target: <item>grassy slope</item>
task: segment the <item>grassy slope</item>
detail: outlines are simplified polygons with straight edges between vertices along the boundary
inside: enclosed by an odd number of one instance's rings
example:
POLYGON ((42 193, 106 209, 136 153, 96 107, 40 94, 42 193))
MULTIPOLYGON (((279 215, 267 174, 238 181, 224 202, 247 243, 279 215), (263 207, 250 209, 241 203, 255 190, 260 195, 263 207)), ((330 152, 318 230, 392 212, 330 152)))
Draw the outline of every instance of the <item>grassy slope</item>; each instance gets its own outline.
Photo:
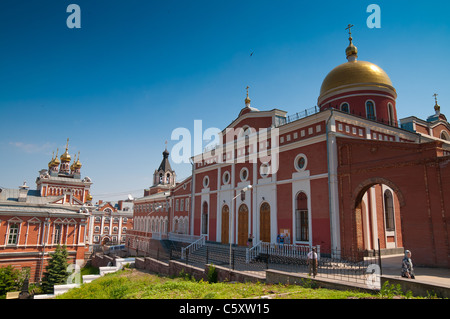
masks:
POLYGON ((255 298, 266 295, 279 295, 278 298, 315 299, 321 299, 362 298, 373 297, 373 295, 350 291, 342 291, 322 289, 316 289, 306 288, 294 285, 268 285, 260 283, 255 284, 249 283, 217 283, 211 284, 207 282, 189 280, 182 278, 169 278, 141 272, 134 269, 120 271, 114 274, 108 274, 88 284, 84 284, 80 288, 74 289, 56 298, 61 299, 173 299, 230 299, 255 298))

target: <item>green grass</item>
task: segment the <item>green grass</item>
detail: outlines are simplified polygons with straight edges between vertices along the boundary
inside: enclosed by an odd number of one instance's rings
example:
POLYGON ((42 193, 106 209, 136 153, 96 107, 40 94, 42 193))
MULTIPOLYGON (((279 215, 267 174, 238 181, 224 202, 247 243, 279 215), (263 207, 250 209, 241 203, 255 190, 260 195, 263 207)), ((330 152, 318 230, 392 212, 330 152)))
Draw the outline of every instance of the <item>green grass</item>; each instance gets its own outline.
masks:
POLYGON ((353 291, 344 291, 308 288, 296 285, 269 285, 261 283, 209 283, 205 281, 197 281, 189 279, 185 276, 174 278, 145 273, 131 269, 126 269, 113 274, 108 274, 87 284, 83 284, 80 288, 73 289, 64 294, 57 296, 58 299, 231 299, 254 298, 269 295, 273 298, 296 299, 335 299, 358 298, 374 298, 372 294, 353 291))

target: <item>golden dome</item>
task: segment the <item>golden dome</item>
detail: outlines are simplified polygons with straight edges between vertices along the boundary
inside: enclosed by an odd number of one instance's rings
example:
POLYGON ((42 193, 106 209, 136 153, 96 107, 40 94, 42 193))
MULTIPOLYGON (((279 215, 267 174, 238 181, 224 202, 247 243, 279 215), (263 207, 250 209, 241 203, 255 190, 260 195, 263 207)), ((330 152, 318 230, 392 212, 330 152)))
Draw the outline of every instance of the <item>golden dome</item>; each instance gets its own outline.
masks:
POLYGON ((54 154, 53 152, 52 159, 48 164, 49 169, 50 168, 55 166, 55 161, 54 154))
POLYGON ((65 153, 61 155, 60 159, 61 159, 62 162, 69 162, 71 161, 71 157, 68 152, 66 148, 66 150, 65 153))
POLYGON ((72 164, 75 169, 80 169, 82 166, 81 162, 79 160, 79 151, 78 153, 78 157, 75 162, 75 155, 74 158, 74 163, 72 164))
POLYGON ((348 58, 353 55, 357 55, 358 51, 357 49, 350 40, 350 44, 349 45, 346 49, 346 54, 347 58, 348 58))
POLYGON ((48 164, 48 166, 49 168, 58 166, 60 163, 59 159, 58 158, 58 148, 56 154, 56 155, 55 157, 53 152, 52 159, 48 164))
POLYGON ((60 158, 62 162, 69 162, 71 161, 71 157, 68 152, 68 147, 69 137, 67 140, 65 152, 66 153, 62 154, 60 158))
POLYGON ((395 90, 389 77, 384 70, 372 63, 364 61, 353 60, 342 64, 334 68, 325 78, 321 87, 319 99, 330 94, 342 89, 349 89, 361 87, 373 87, 391 89, 395 95, 395 90))

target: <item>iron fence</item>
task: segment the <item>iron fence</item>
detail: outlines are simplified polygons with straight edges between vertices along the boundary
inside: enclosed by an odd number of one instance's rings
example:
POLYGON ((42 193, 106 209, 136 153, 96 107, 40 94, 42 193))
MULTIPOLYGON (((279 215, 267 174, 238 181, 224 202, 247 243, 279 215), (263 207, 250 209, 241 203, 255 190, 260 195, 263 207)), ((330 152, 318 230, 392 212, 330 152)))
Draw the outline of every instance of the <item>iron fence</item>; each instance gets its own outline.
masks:
POLYGON ((150 257, 164 261, 177 260, 190 265, 204 268, 206 264, 213 264, 239 271, 243 271, 264 276, 266 270, 277 270, 295 274, 308 275, 319 278, 326 278, 342 282, 356 283, 361 284, 373 289, 379 288, 379 277, 382 273, 380 251, 360 251, 326 250, 322 247, 314 247, 318 250, 317 268, 314 268, 314 261, 307 260, 310 247, 296 247, 296 251, 287 251, 286 247, 275 249, 273 245, 261 250, 249 260, 249 248, 233 245, 230 252, 229 246, 207 242, 195 250, 184 249, 178 245, 173 245, 168 248, 149 251, 138 251, 136 256, 150 257))

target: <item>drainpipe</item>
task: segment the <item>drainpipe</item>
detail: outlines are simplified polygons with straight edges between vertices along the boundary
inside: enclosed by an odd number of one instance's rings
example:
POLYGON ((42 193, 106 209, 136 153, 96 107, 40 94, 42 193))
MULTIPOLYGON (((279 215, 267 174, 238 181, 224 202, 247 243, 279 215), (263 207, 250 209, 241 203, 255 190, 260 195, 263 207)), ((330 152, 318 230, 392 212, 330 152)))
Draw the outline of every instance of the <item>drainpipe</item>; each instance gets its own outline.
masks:
POLYGON ((332 244, 334 243, 333 238, 333 228, 334 224, 333 223, 332 209, 331 192, 332 194, 331 185, 331 181, 330 164, 329 143, 329 135, 330 131, 329 128, 329 124, 330 120, 333 115, 333 108, 331 108, 330 111, 331 112, 329 118, 327 119, 326 126, 326 145, 327 155, 328 179, 329 201, 329 205, 330 227, 330 241, 331 239, 330 248, 331 249, 330 253, 332 253, 333 246, 332 244))
POLYGON ((193 159, 191 156, 190 161, 192 167, 191 182, 191 194, 190 207, 191 205, 190 212, 190 235, 193 236, 194 234, 194 210, 195 204, 194 206, 195 190, 195 175, 194 177, 195 171, 194 166, 195 164, 193 159))

